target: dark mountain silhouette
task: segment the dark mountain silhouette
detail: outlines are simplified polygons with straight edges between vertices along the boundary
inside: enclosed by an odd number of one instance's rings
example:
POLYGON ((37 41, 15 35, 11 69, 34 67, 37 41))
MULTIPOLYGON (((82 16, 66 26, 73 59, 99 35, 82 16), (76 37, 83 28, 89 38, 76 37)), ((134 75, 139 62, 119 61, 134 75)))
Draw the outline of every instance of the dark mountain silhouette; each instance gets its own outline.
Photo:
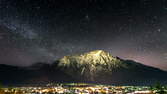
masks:
POLYGON ((11 84, 18 85, 37 85, 44 84, 52 82, 59 83, 81 82, 90 83, 110 84, 119 85, 149 85, 158 82, 165 84, 167 83, 167 72, 163 71, 159 69, 148 66, 129 60, 124 60, 117 57, 114 57, 109 53, 102 50, 97 50, 82 54, 79 55, 65 56, 51 64, 42 63, 38 63, 34 64, 31 66, 27 67, 23 67, 13 66, 1 64, 0 67, 0 83, 7 85, 11 84))

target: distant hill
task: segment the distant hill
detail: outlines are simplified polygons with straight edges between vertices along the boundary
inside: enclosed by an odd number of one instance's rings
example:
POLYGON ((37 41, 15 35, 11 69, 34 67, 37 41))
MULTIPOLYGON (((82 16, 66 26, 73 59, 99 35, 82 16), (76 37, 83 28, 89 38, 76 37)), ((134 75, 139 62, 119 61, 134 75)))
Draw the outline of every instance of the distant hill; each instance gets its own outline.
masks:
POLYGON ((32 85, 39 84, 43 84, 51 82, 62 83, 78 82, 93 83, 107 84, 120 85, 148 85, 153 84, 157 82, 161 82, 163 84, 167 84, 167 72, 163 71, 159 69, 148 66, 129 60, 124 60, 117 57, 114 57, 109 53, 102 50, 97 50, 77 55, 67 56, 65 56, 51 64, 41 63, 37 63, 31 66, 27 67, 21 67, 6 65, 1 64, 0 67, 0 82, 7 85, 10 84, 19 84, 23 85, 28 84, 32 85))

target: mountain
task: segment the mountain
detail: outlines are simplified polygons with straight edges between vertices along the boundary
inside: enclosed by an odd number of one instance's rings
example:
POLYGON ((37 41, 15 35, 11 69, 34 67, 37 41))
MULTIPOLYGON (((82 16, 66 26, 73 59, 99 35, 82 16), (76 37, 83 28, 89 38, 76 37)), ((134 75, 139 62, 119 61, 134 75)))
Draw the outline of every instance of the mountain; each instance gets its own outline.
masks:
POLYGON ((79 55, 69 56, 64 56, 61 60, 60 58, 58 66, 62 68, 60 69, 64 69, 63 71, 67 72, 69 75, 73 75, 74 72, 76 78, 76 75, 78 75, 78 77, 89 79, 92 81, 94 81, 94 78, 98 72, 108 72, 112 73, 112 70, 116 69, 122 66, 122 67, 124 66, 125 67, 123 63, 122 64, 121 60, 114 57, 110 54, 107 52, 100 50, 94 50, 96 51, 91 51, 91 52, 79 55))
POLYGON ((117 57, 112 56, 111 54, 105 51, 101 50, 96 50, 90 52, 76 55, 66 56, 56 61, 51 64, 43 63, 37 63, 27 67, 23 67, 13 66, 1 64, 0 67, 0 83, 8 85, 9 84, 34 85, 39 84, 45 84, 50 82, 63 83, 77 82, 94 83, 104 84, 125 85, 148 85, 153 84, 157 82, 160 82, 164 84, 167 84, 167 72, 163 71, 159 69, 144 65, 137 62, 135 62, 131 60, 124 60, 117 57))
POLYGON ((159 82, 166 83, 167 81, 167 72, 163 71, 159 69, 147 66, 130 60, 124 60, 117 57, 114 57, 109 53, 102 50, 96 50, 90 52, 78 55, 69 56, 65 56, 61 59, 59 61, 58 67, 61 67, 61 70, 80 81, 91 82, 99 83, 103 83, 108 84, 106 83, 119 84, 149 84, 154 83, 157 81, 161 81, 159 82))

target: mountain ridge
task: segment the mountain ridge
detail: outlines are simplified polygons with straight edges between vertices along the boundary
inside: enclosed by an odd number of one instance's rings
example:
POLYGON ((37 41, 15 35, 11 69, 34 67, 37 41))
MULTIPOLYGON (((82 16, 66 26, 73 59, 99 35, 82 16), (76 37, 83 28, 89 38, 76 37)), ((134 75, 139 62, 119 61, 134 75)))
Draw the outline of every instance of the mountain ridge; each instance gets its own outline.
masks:
POLYGON ((64 56, 63 58, 57 60, 51 64, 43 63, 38 63, 28 67, 20 67, 16 66, 2 65, 0 63, 0 75, 2 75, 2 77, 0 77, 0 83, 9 84, 39 84, 52 82, 59 83, 64 83, 68 82, 69 83, 73 82, 96 83, 104 84, 125 85, 146 85, 153 84, 157 82, 160 82, 164 84, 167 84, 167 72, 153 67, 144 65, 140 63, 130 60, 124 60, 120 58, 112 56, 111 54, 105 51, 101 50, 97 50, 93 51, 81 54, 75 55, 64 56))
MULTIPOLYGON (((144 77, 148 78, 150 78, 145 75, 143 71, 149 71, 149 75, 151 75, 150 79, 155 78, 152 74, 150 70, 152 69, 152 71, 154 70, 158 71, 158 69, 155 69, 151 67, 149 67, 140 63, 139 63, 132 61, 125 60, 115 57, 114 57, 109 53, 105 51, 101 50, 96 50, 94 51, 93 51, 85 53, 78 55, 74 56, 76 55, 66 57, 66 55, 64 58, 60 59, 60 61, 58 65, 64 69, 63 71, 72 76, 73 76, 73 73, 75 73, 75 77, 82 80, 89 79, 89 81, 96 82, 96 81, 101 82, 103 82, 102 79, 105 79, 110 82, 109 80, 114 79, 118 79, 123 80, 119 78, 120 76, 121 78, 123 74, 125 79, 131 79, 128 77, 126 78, 126 75, 130 75, 132 74, 136 76, 136 77, 141 76, 140 78, 144 79, 144 77), (86 79, 81 79, 81 78, 85 78, 86 79), (102 78, 100 78, 100 77, 104 77, 102 78), (117 75, 118 77, 116 77, 117 75), (104 74, 101 74, 102 73, 104 74), (141 74, 142 73, 144 74, 141 74), (137 74, 139 75, 136 75, 137 74)), ((133 78, 132 76, 131 80, 133 78)), ((138 79, 137 77, 136 79, 138 79)))

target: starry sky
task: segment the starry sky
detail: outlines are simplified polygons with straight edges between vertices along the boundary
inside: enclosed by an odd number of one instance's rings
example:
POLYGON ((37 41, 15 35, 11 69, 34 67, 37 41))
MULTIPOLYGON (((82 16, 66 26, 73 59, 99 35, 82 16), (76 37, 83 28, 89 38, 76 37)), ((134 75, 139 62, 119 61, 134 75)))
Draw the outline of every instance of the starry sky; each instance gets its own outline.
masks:
POLYGON ((124 59, 130 59, 148 65, 167 70, 167 0, 0 0, 0 63, 12 65, 27 66, 37 62, 46 62, 51 63, 55 60, 60 58, 66 55, 71 55, 90 51, 100 49, 110 52, 113 56, 117 56, 124 59))

